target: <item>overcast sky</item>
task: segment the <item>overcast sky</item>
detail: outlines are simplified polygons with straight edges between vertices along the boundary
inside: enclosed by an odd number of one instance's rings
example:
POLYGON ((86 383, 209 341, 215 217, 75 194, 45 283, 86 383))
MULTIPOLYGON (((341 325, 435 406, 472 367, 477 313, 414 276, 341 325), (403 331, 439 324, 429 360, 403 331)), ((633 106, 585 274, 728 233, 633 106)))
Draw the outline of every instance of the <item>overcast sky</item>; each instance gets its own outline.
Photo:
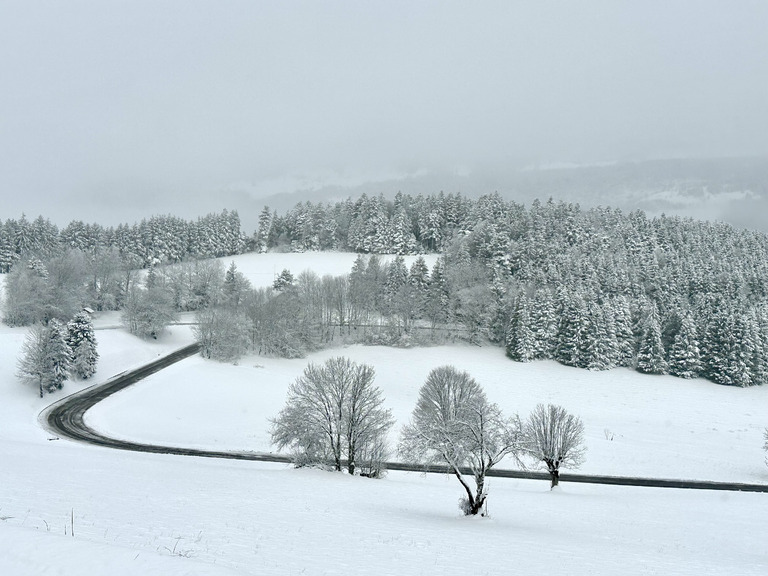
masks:
POLYGON ((508 164, 584 163, 678 157, 768 155, 768 2, 763 0, 563 1, 436 2, 402 1, 291 2, 223 1, 0 1, 0 218, 45 215, 60 224, 74 218, 114 223, 169 210, 186 217, 227 207, 223 202, 237 194, 266 195, 318 184, 353 184, 433 171, 471 172, 508 164))

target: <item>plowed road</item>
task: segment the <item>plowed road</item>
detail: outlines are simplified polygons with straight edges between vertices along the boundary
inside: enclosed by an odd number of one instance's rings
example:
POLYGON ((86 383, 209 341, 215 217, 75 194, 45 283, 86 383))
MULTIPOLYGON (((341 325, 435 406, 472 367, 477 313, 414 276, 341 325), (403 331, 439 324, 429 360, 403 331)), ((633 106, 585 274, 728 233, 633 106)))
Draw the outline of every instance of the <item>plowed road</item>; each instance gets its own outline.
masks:
MULTIPOLYGON (((180 349, 151 363, 134 370, 117 375, 103 384, 91 387, 67 397, 45 409, 40 415, 41 424, 54 434, 81 442, 123 450, 202 457, 290 463, 289 457, 274 454, 243 451, 218 451, 155 445, 110 438, 84 424, 84 415, 86 411, 102 400, 158 371, 197 353, 200 349, 196 343, 180 349)), ((561 474, 560 482, 570 482, 692 489, 768 492, 768 485, 688 480, 567 474, 561 474)), ((515 470, 491 469, 488 476, 549 480, 548 473, 515 470)), ((385 467, 390 470, 442 473, 448 473, 445 467, 389 462, 385 467)), ((463 469, 464 473, 472 473, 463 469)))

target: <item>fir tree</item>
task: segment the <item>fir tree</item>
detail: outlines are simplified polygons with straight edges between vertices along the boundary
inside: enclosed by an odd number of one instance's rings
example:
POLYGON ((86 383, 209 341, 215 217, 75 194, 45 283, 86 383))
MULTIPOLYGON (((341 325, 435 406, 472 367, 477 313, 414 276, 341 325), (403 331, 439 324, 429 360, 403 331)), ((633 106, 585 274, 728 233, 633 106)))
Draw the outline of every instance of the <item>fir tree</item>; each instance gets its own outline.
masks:
POLYGON ((71 373, 81 379, 87 379, 95 373, 99 355, 97 351, 97 343, 94 332, 94 328, 88 313, 84 312, 79 312, 67 325, 67 343, 71 350, 72 358, 71 373))
POLYGON ((552 358, 557 336, 557 320, 554 305, 552 292, 548 289, 541 289, 536 291, 529 312, 531 327, 534 336, 535 358, 542 359, 548 359, 552 358))
MULTIPOLYGON (((222 286, 223 302, 226 305, 234 308, 238 308, 244 300, 247 292, 250 288, 250 283, 244 275, 238 271, 235 262, 232 261, 225 274, 224 281, 222 286)), ((293 283, 293 278, 289 271, 284 270, 280 277, 275 280, 274 288, 280 290, 284 289, 285 285, 293 283), (282 276, 286 271, 290 277, 282 276)))
POLYGON ((440 258, 434 264, 429 278, 429 282, 427 290, 427 297, 425 309, 425 314, 433 329, 439 324, 448 322, 449 318, 449 308, 450 300, 449 289, 445 273, 445 262, 444 258, 440 258))
POLYGON ((614 319, 609 307, 593 302, 589 307, 584 335, 585 349, 580 362, 580 366, 592 370, 607 370, 616 366, 620 356, 620 348, 617 340, 614 319))
POLYGON ((702 341, 703 375, 714 382, 727 385, 733 384, 727 376, 728 370, 728 365, 731 354, 732 336, 734 325, 732 314, 728 307, 718 302, 713 310, 708 307, 704 312, 707 314, 708 320, 702 341))
POLYGON ((753 361, 754 350, 758 343, 754 341, 757 331, 752 319, 747 314, 739 314, 735 316, 729 342, 726 368, 722 377, 723 383, 734 386, 747 387, 753 384, 751 368, 753 361))
POLYGON ((636 368, 640 372, 650 374, 664 374, 668 372, 668 367, 665 357, 665 353, 661 337, 661 329, 658 314, 654 309, 647 320, 639 349, 636 368))
POLYGON ((572 295, 562 291, 559 297, 559 306, 560 312, 558 326, 557 345, 554 358, 565 365, 574 366, 581 366, 584 349, 584 333, 587 312, 584 300, 580 294, 572 295))
POLYGON ((413 287, 414 309, 414 315, 416 319, 424 318, 428 303, 429 277, 429 270, 423 257, 419 257, 412 264, 409 271, 409 284, 413 287))
POLYGON ((755 311, 754 315, 756 332, 755 337, 756 347, 755 345, 751 366, 753 377, 753 384, 758 385, 768 384, 768 356, 766 352, 768 349, 768 316, 765 309, 761 311, 755 311))
POLYGON ((520 294, 517 298, 507 331, 506 346, 507 356, 513 360, 521 362, 528 362, 532 360, 536 357, 536 344, 534 334, 531 329, 528 299, 524 294, 520 294))
POLYGON ((288 269, 284 269, 277 277, 273 283, 273 289, 279 292, 287 291, 294 288, 294 276, 288 269))
POLYGON ((390 222, 388 238, 391 244, 391 251, 397 255, 412 254, 416 251, 416 240, 414 235, 411 230, 410 222, 406 214, 404 209, 400 209, 392 218, 390 222))
POLYGON ((623 367, 633 367, 635 364, 636 345, 632 326, 632 316, 627 299, 623 295, 613 299, 613 312, 615 331, 617 341, 619 348, 618 357, 616 365, 623 367))
POLYGON ((688 379, 695 378, 700 374, 702 367, 699 345, 696 327, 692 316, 689 312, 683 318, 680 330, 675 336, 670 352, 669 359, 669 373, 675 376, 688 379))

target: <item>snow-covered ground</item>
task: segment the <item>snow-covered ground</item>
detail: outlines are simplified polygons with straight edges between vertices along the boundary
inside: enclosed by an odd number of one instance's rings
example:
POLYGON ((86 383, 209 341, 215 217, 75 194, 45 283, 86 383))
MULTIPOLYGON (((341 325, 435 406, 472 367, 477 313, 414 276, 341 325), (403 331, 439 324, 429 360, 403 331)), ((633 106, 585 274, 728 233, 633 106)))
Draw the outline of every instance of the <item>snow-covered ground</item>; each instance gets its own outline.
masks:
MULTIPOLYGON (((271 286, 283 269, 288 269, 296 278, 302 271, 309 270, 314 271, 320 276, 327 275, 338 276, 348 274, 358 256, 358 253, 314 252, 302 253, 267 253, 263 254, 251 253, 221 258, 224 268, 228 267, 230 263, 234 262, 237 268, 251 283, 255 288, 271 286)), ((423 257, 430 270, 439 256, 433 254, 424 254, 423 257)), ((419 256, 404 256, 405 263, 408 268, 419 256)), ((382 264, 395 259, 394 255, 379 255, 382 264)))
MULTIPOLYGON (((339 574, 526 574, 560 572, 570 574, 758 575, 768 573, 768 539, 764 538, 768 501, 765 494, 637 488, 564 484, 560 491, 550 492, 545 481, 490 479, 489 518, 462 518, 456 504, 461 493, 455 478, 394 472, 379 481, 270 464, 123 452, 54 439, 36 422, 39 411, 62 394, 39 398, 13 376, 24 329, 0 329, 0 575, 38 575, 339 574)), ((768 482, 759 433, 768 418, 766 389, 727 389, 707 382, 647 377, 620 370, 594 374, 548 363, 514 364, 497 349, 460 347, 401 350, 355 347, 312 355, 315 362, 339 353, 373 365, 399 424, 408 418, 427 371, 447 362, 470 372, 505 410, 527 413, 536 402, 557 402, 583 417, 587 426, 588 452, 584 471, 768 482)), ((282 406, 286 387, 307 362, 250 357, 236 367, 191 358, 117 396, 88 415, 89 422, 126 437, 191 445, 268 449, 267 419, 282 406)), ((97 331, 101 358, 96 383, 190 341, 189 327, 177 325, 158 341, 146 342, 114 329, 97 331)), ((87 385, 67 382, 64 394, 87 385)))
POLYGON ((100 403, 85 416, 88 424, 119 438, 202 448, 270 451, 268 419, 275 416, 284 404, 287 388, 310 361, 318 363, 338 354, 374 366, 377 386, 381 387, 397 421, 391 440, 394 446, 400 426, 408 421, 420 388, 432 368, 449 363, 472 374, 504 412, 527 415, 538 402, 561 404, 584 420, 588 447, 585 473, 768 483, 768 470, 763 463, 762 432, 768 420, 768 387, 742 389, 720 386, 704 380, 687 381, 671 377, 654 377, 623 369, 601 372, 590 372, 549 362, 523 364, 509 361, 500 347, 450 346, 407 349, 354 346, 311 354, 307 359, 283 360, 253 356, 243 359, 237 367, 192 357, 100 403))

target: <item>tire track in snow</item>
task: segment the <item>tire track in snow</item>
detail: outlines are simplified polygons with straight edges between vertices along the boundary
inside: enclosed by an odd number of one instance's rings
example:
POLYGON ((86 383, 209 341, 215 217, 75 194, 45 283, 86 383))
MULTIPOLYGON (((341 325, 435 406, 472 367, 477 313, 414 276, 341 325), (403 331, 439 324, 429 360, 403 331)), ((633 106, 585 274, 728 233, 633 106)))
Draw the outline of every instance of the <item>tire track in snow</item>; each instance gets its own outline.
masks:
MULTIPOLYGON (((139 368, 119 374, 100 385, 93 386, 73 394, 51 405, 40 413, 39 418, 43 426, 51 432, 72 440, 109 448, 150 453, 284 463, 290 463, 292 459, 283 455, 245 451, 220 451, 149 444, 111 438, 89 427, 84 421, 85 412, 102 400, 167 367, 199 352, 199 345, 195 343, 184 347, 139 368)), ((560 474, 560 482, 568 482, 630 486, 758 492, 768 492, 768 485, 726 482, 568 474, 560 474)), ((539 472, 503 469, 490 469, 487 476, 507 478, 549 480, 549 475, 544 472, 539 472)), ((384 466, 389 470, 447 474, 448 468, 441 466, 389 462, 384 466)), ((462 469, 462 473, 471 475, 470 469, 462 469)))

